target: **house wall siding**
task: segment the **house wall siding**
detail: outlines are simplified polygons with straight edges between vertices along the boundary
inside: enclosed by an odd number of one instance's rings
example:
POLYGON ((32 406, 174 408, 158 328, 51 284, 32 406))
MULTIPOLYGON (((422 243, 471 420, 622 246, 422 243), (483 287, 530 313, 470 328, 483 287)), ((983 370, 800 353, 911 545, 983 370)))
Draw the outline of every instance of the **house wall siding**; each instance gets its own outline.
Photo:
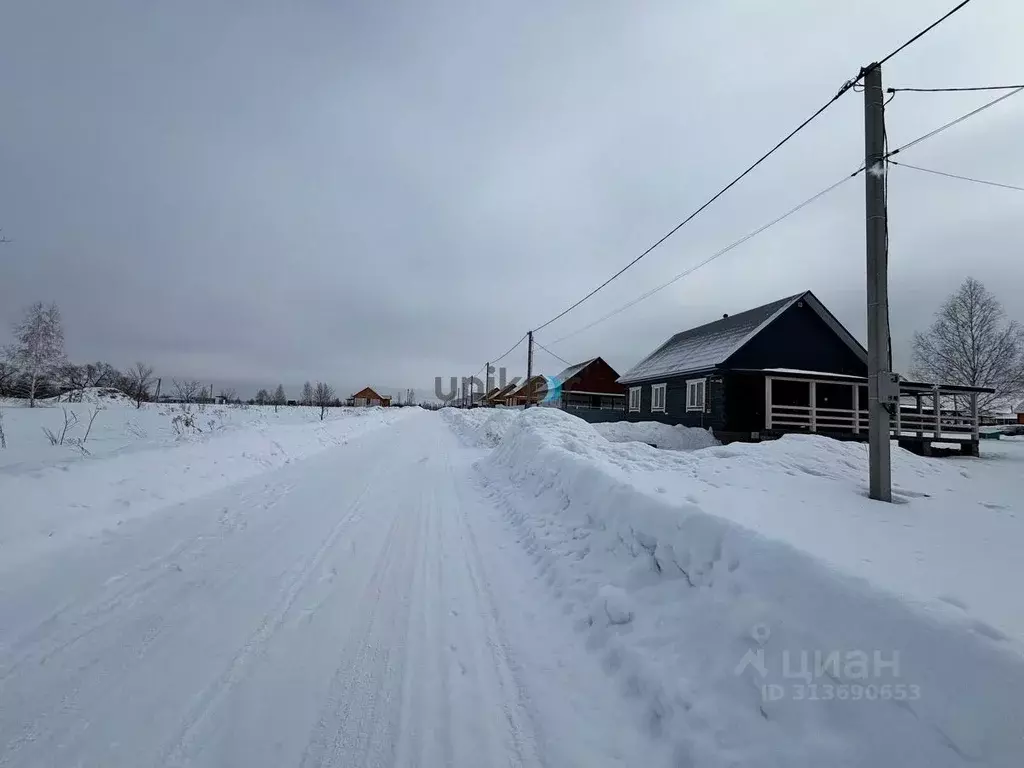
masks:
POLYGON ((562 383, 562 392, 569 392, 576 391, 615 394, 625 394, 627 390, 625 386, 617 383, 618 374, 603 359, 599 358, 572 377, 562 383))
POLYGON ((794 304, 742 348, 727 360, 724 367, 735 368, 786 368, 847 374, 861 376, 867 376, 866 365, 805 302, 802 307, 794 304))
MULTIPOLYGON (((724 425, 725 405, 725 393, 720 377, 707 374, 667 378, 662 381, 655 381, 642 384, 640 411, 625 414, 627 421, 655 421, 666 424, 719 429, 724 425), (687 411, 687 381, 695 378, 706 378, 705 408, 703 412, 687 411), (651 386, 662 383, 666 384, 666 412, 651 411, 652 392, 651 386)), ((602 422, 622 419, 601 419, 602 422)))

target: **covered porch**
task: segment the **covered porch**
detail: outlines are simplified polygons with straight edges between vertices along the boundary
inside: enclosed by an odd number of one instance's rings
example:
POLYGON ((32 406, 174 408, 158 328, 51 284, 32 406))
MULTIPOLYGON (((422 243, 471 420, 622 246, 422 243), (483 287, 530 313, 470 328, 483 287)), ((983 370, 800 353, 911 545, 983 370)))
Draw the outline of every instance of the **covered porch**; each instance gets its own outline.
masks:
MULTIPOLYGON (((867 378, 822 372, 769 369, 761 372, 764 376, 765 419, 764 430, 768 437, 789 433, 817 433, 841 439, 867 440, 868 431, 868 407, 867 378)), ((978 394, 989 391, 984 388, 900 381, 898 403, 890 408, 891 436, 904 448, 923 455, 931 455, 936 444, 948 444, 967 455, 978 455, 979 424, 978 394)))

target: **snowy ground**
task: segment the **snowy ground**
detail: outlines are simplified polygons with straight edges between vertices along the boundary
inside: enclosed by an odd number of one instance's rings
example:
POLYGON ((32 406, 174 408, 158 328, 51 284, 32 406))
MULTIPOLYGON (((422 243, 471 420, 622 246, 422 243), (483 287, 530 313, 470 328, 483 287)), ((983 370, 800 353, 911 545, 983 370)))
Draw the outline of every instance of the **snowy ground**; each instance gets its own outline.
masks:
POLYGON ((587 424, 553 409, 535 409, 507 425, 497 448, 477 465, 480 480, 535 561, 538 575, 625 692, 642 703, 651 734, 670 741, 680 765, 1021 765, 1024 761, 1024 603, 1013 586, 1024 576, 1024 445, 1008 441, 986 445, 984 459, 928 460, 894 450, 898 505, 881 505, 866 499, 866 446, 811 437, 683 452, 657 450, 641 443, 612 443, 587 424))
MULTIPOLYGON (((558 410, 342 410, 322 425, 297 409, 226 413, 223 426, 182 437, 166 426, 170 413, 125 409, 108 417, 91 455, 34 448, 0 465, 0 766, 581 766, 1019 766, 1024 763, 1024 633, 1020 596, 1024 441, 986 442, 982 460, 894 456, 899 505, 879 505, 865 498, 864 447, 811 438, 687 450, 653 449, 659 424, 598 430, 558 410), (144 438, 122 431, 128 418, 147 420, 144 438)), ((26 447, 47 414, 5 412, 8 433, 26 447)), ((707 444, 706 436, 680 432, 690 445, 707 444)))

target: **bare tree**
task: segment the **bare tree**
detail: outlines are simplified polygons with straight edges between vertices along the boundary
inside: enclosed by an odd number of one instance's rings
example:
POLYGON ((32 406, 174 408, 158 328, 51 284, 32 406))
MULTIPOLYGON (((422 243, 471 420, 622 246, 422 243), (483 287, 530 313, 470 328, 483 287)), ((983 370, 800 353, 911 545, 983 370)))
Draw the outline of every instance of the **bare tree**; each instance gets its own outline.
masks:
POLYGON ((279 406, 285 405, 287 401, 283 385, 279 384, 275 390, 272 398, 272 402, 274 406, 275 412, 277 412, 279 406))
POLYGON ((1024 330, 1018 322, 1007 319, 1001 304, 978 280, 968 277, 956 292, 945 301, 936 314, 934 322, 927 331, 914 333, 913 343, 913 376, 926 381, 993 388, 995 393, 979 395, 979 408, 985 409, 999 401, 1018 396, 1024 391, 1024 330))
POLYGON ((175 392, 176 399, 185 404, 191 404, 196 402, 203 391, 203 387, 200 381, 196 380, 181 380, 173 379, 172 382, 175 392))
POLYGON ((312 384, 308 381, 303 385, 301 399, 301 404, 305 406, 313 406, 313 396, 314 394, 312 384))
POLYGON ((40 302, 36 302, 26 310, 22 320, 13 327, 15 339, 14 352, 14 361, 28 376, 30 408, 35 406, 36 392, 40 377, 51 375, 64 360, 64 336, 60 313, 56 303, 47 306, 40 302))
POLYGON ((218 396, 226 403, 234 403, 237 399, 237 393, 235 389, 231 388, 222 388, 220 391, 218 396))
MULTIPOLYGON (((13 391, 12 385, 16 381, 19 371, 12 359, 4 359, 0 359, 0 397, 9 396, 13 391)), ((5 351, 5 358, 8 356, 6 349, 5 351)))
POLYGON ((141 407, 142 403, 149 400, 150 396, 149 390, 153 383, 153 368, 137 361, 134 366, 122 375, 120 389, 134 401, 137 409, 141 407))
POLYGON ((256 394, 255 400, 256 404, 261 406, 266 405, 270 403, 271 399, 270 393, 265 388, 261 388, 256 394))
POLYGON ((331 386, 323 382, 318 382, 313 389, 312 398, 312 405, 319 407, 320 411, 320 420, 323 420, 327 409, 336 399, 335 392, 331 386))

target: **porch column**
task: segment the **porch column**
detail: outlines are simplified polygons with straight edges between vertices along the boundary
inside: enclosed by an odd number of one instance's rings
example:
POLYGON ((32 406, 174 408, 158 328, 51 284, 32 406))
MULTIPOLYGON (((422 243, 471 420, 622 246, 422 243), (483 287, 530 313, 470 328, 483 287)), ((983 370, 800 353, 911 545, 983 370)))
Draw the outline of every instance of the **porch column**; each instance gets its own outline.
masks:
POLYGON ((817 421, 816 414, 816 381, 812 380, 809 383, 809 394, 810 416, 810 428, 811 432, 816 432, 817 421))
POLYGON ((858 435, 860 431, 859 387, 859 384, 852 384, 852 404, 854 420, 853 421, 853 432, 858 435))
POLYGON ((918 429, 915 436, 918 438, 923 438, 923 400, 920 392, 915 393, 916 401, 917 419, 918 429))
POLYGON ((765 430, 772 430, 772 378, 766 375, 765 380, 765 430))
POLYGON ((972 440, 977 441, 980 439, 980 427, 978 405, 978 392, 973 392, 970 396, 970 400, 972 423, 972 440))
POLYGON ((934 422, 935 438, 936 440, 940 439, 941 433, 941 412, 940 393, 939 386, 935 385, 933 392, 934 416, 934 422))

